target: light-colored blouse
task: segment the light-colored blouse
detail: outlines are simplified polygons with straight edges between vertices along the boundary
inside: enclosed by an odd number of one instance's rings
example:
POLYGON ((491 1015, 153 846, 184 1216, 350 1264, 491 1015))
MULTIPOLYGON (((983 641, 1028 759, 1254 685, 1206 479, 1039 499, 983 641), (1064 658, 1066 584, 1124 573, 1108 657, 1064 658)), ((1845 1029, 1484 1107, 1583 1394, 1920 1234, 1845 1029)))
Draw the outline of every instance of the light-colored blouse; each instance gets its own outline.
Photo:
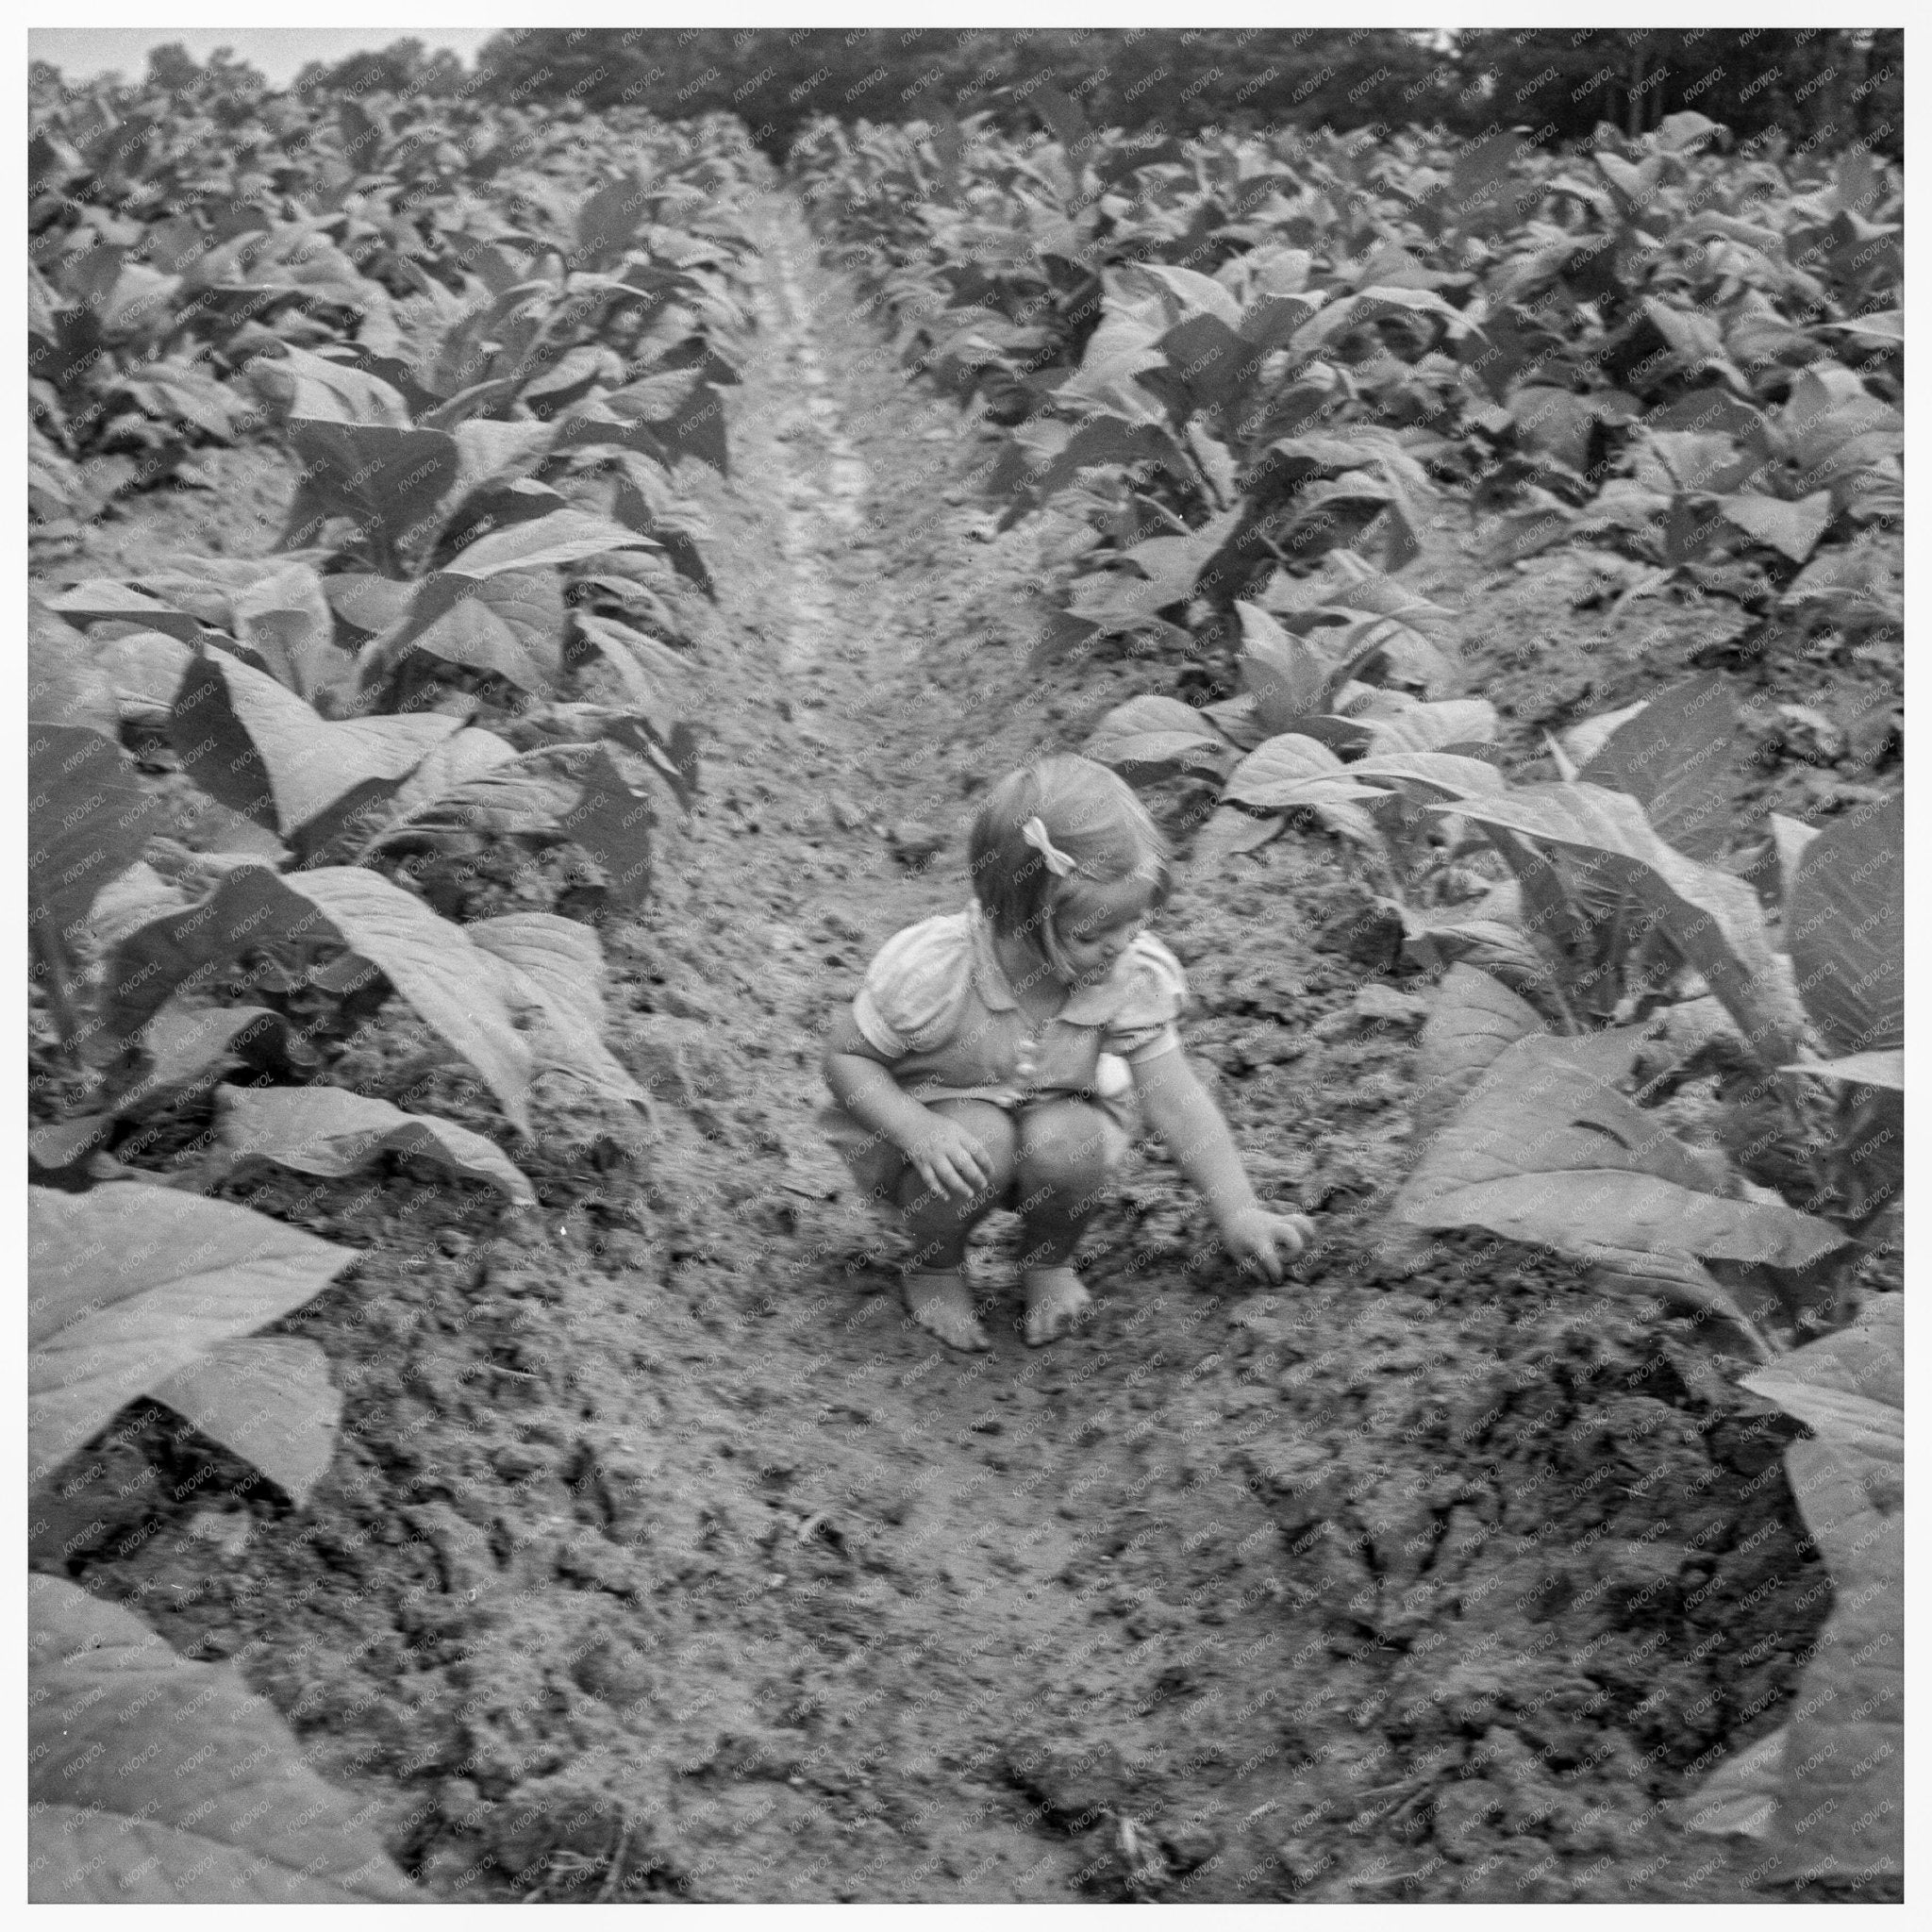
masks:
POLYGON ((1179 1048, 1176 1021, 1189 996, 1183 969, 1166 946, 1147 932, 1138 934, 1104 979, 1074 991, 1054 1018, 1038 1024, 1025 1013, 998 959, 986 916, 975 901, 961 912, 936 916, 902 930, 885 943, 872 961, 852 1008, 856 1027, 881 1055, 890 1056, 893 1079, 915 1099, 979 1098, 1011 1108, 1050 1096, 1079 1095, 1111 1101, 1131 1085, 1128 1068, 1179 1048))

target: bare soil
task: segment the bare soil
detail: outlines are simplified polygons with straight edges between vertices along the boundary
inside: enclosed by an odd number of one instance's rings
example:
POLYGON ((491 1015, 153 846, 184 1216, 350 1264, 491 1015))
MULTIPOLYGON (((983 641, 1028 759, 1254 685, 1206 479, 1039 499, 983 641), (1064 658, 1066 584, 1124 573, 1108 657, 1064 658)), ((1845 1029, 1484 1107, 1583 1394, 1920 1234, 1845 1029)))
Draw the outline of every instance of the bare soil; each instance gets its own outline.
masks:
MULTIPOLYGON (((1422 1247, 1390 1225, 1423 1002, 1359 938, 1365 891, 1326 840, 1293 833, 1220 873, 1190 872, 1163 926, 1197 998, 1185 1030, 1267 1198, 1317 1213, 1323 1244, 1283 1289, 1258 1291, 1212 1252, 1202 1209, 1155 1142, 1141 1145, 1082 1264, 1100 1308, 1088 1333, 1036 1353, 1021 1341, 1008 1216, 981 1230, 971 1268, 1001 1310, 992 1355, 964 1359, 908 1324, 895 1298, 894 1247, 810 1129, 823 1028, 889 934, 966 899, 963 827, 982 787, 1140 691, 1174 689, 1174 668, 1132 657, 1033 674, 1024 661, 1058 529, 1036 520, 1007 534, 958 477, 981 451, 972 418, 910 384, 781 195, 762 217, 767 274, 743 387, 732 392, 732 479, 701 476, 719 604, 693 601, 694 715, 707 728, 703 802, 668 841, 644 914, 609 933, 614 1047, 659 1096, 643 1123, 551 1103, 535 1141, 504 1141, 542 1194, 539 1218, 408 1170, 227 1191, 360 1251, 340 1284, 284 1325, 323 1344, 348 1403, 335 1467, 299 1511, 163 1411, 92 1454, 40 1559, 134 1603, 189 1657, 229 1659, 289 1718, 321 1772, 375 1805, 393 1855, 435 1896, 471 1900, 1738 1900, 1764 1896, 1753 1846, 1683 1836, 1664 1806, 1777 1723, 1831 1600, 1780 1471, 1793 1424, 1726 1384, 1690 1323, 1648 1324, 1524 1249, 1470 1241, 1422 1247)), ((1527 758, 1545 725, 1652 691, 1746 622, 1714 599, 1579 616, 1556 569, 1485 580, 1447 527, 1435 577, 1527 758)), ((130 569, 180 550, 270 548, 289 480, 272 455, 220 458, 221 494, 156 493, 104 523, 67 575, 130 569)), ((378 1092, 409 1031, 386 1017, 341 1075, 378 1092)), ((419 1102, 506 1138, 481 1096, 446 1077, 419 1102)), ((1785 760, 1757 777, 1782 802, 1815 789, 1816 768, 1785 760)))

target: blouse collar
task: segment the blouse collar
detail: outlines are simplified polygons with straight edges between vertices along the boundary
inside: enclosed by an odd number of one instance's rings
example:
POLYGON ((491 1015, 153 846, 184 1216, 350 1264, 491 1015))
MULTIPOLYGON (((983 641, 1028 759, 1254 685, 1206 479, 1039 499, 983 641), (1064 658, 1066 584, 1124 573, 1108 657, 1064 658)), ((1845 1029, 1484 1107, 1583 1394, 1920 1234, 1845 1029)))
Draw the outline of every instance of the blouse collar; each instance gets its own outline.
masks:
MULTIPOLYGON (((967 908, 973 945, 973 976, 976 993, 991 1010, 1015 1009, 1021 1005, 994 949, 991 929, 982 907, 974 900, 967 908)), ((1105 978, 1074 993, 1053 1019, 1077 1024, 1100 1024, 1111 1017, 1132 949, 1122 955, 1105 978)))

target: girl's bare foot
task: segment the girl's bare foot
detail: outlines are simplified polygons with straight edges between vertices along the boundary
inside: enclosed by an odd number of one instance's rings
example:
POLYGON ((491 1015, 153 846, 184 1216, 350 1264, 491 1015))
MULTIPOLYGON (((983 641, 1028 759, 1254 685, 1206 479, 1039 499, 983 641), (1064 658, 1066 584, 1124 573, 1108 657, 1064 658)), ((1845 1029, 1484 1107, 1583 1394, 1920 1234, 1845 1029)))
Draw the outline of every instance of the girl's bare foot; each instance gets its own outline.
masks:
POLYGON ((972 1297, 961 1268, 947 1270, 908 1270, 904 1276, 904 1291, 908 1309, 916 1322, 952 1347, 967 1351, 989 1350, 991 1342, 974 1314, 972 1297))
POLYGON ((1042 1346, 1070 1332, 1091 1308, 1091 1300, 1074 1268, 1066 1265, 1024 1269, 1023 1275, 1026 1300, 1024 1333, 1028 1345, 1042 1346))

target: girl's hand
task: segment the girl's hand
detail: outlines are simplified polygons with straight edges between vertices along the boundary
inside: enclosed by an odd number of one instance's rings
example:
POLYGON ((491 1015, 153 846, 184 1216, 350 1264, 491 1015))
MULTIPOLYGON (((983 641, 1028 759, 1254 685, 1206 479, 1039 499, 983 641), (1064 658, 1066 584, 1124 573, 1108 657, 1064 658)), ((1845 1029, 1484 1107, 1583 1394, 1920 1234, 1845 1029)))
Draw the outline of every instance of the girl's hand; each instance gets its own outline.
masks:
POLYGON ((936 1192, 969 1199, 991 1183, 995 1170, 984 1146, 959 1123, 944 1115, 930 1114, 931 1123, 911 1144, 902 1144, 902 1151, 926 1186, 936 1192))
POLYGON ((1220 1232, 1228 1253, 1244 1271, 1257 1266, 1272 1283, 1280 1283, 1284 1277, 1283 1253, 1290 1262, 1302 1254, 1315 1234, 1312 1222, 1304 1214, 1282 1214, 1258 1207, 1236 1211, 1222 1224, 1220 1232))

